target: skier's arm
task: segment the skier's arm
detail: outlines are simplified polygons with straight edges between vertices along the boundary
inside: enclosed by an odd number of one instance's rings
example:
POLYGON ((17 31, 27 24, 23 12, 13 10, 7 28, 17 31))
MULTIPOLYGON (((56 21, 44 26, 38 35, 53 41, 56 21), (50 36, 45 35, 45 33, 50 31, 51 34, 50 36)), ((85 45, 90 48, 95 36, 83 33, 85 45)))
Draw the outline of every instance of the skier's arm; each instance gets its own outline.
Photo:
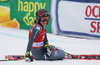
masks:
POLYGON ((49 57, 51 54, 51 49, 50 51, 51 47, 48 42, 47 35, 45 35, 44 42, 44 49, 43 49, 46 56, 49 57))
POLYGON ((32 33, 30 37, 30 40, 29 40, 26 52, 30 52, 30 51, 32 47, 32 45, 37 36, 41 30, 41 27, 39 26, 37 26, 32 29, 32 33))
POLYGON ((47 34, 45 34, 44 43, 45 45, 49 45, 48 39, 47 38, 47 34))

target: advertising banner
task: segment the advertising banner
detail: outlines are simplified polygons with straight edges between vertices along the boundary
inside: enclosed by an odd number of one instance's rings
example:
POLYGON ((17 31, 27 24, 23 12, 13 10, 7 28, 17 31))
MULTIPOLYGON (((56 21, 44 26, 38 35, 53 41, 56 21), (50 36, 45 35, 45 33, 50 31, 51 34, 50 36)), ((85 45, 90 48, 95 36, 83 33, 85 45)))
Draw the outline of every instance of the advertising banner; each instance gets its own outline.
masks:
MULTIPOLYGON (((34 24, 35 16, 36 11, 43 8, 44 9, 48 10, 50 13, 50 0, 9 0, 5 1, 0 1, 0 9, 1 7, 0 14, 3 14, 1 15, 0 15, 0 19, 2 19, 2 21, 0 21, 0 25, 3 26, 12 27, 24 29, 28 29, 28 31, 33 24, 34 24), (5 11, 2 11, 5 9, 6 10, 6 14, 5 11), (7 5, 8 4, 10 5, 7 5), (4 16, 5 15, 7 16, 4 16)), ((47 26, 46 25, 47 29, 47 32, 50 32, 50 26, 51 22, 49 19, 49 22, 47 26)))
POLYGON ((58 18, 57 19, 58 29, 60 34, 64 34, 75 35, 84 36, 93 37, 100 38, 100 3, 85 3, 79 2, 65 1, 59 1, 58 3, 57 14, 58 18))
POLYGON ((10 21, 10 3, 9 5, 8 0, 0 0, 0 26, 5 26, 6 24, 5 23, 10 21))

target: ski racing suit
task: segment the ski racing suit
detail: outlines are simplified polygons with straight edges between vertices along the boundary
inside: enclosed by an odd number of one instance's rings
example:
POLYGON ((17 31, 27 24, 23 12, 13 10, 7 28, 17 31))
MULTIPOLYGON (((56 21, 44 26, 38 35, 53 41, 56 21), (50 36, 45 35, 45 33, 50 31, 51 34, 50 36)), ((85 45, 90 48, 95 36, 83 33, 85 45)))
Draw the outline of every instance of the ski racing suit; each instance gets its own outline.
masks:
POLYGON ((46 32, 46 28, 43 27, 37 23, 35 23, 31 28, 29 31, 29 40, 26 52, 30 52, 31 50, 32 56, 33 56, 35 60, 60 60, 64 59, 65 55, 64 51, 59 49, 55 48, 55 46, 51 46, 52 49, 56 49, 55 50, 51 50, 51 53, 49 57, 45 58, 44 53, 44 45, 46 44, 43 44, 48 42, 46 32))

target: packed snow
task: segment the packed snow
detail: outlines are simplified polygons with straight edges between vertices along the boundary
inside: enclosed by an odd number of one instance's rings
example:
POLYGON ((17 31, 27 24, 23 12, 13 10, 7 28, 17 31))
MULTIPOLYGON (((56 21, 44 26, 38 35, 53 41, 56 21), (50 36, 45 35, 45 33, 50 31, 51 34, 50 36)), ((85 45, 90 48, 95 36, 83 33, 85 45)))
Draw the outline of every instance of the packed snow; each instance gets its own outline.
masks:
MULTIPOLYGON (((28 30, 23 30, 10 28, 0 27, 0 60, 3 59, 4 59, 5 55, 23 55, 25 54, 28 41, 28 30)), ((100 40, 88 39, 83 39, 75 38, 67 37, 59 35, 55 35, 48 33, 47 35, 49 42, 49 44, 54 45, 57 47, 59 47, 63 49, 65 51, 72 54, 100 54, 100 40)), ((20 61, 0 61, 0 65, 33 65, 31 64, 36 65, 100 65, 100 61, 96 60, 71 60, 63 59, 65 60, 53 61, 38 61, 34 60, 33 62, 25 62, 24 60, 20 61)))

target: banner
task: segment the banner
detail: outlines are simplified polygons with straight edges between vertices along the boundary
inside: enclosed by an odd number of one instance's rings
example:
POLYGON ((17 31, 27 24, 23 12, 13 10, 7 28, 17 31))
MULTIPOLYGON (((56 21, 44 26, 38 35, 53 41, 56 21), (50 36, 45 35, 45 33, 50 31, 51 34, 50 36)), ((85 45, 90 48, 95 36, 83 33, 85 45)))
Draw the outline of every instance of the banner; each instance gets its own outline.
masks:
POLYGON ((85 3, 100 3, 100 0, 65 0, 68 1, 78 2, 85 3))
POLYGON ((100 38, 100 8, 99 3, 86 3, 80 2, 64 1, 60 1, 58 2, 57 15, 58 17, 57 22, 58 26, 59 34, 65 34, 78 36, 82 37, 81 36, 93 37, 100 38))
POLYGON ((10 22, 10 3, 8 3, 8 0, 0 0, 0 26, 6 26, 6 23, 8 23, 8 27, 9 27, 9 23, 7 22, 10 22))
MULTIPOLYGON (((44 9, 48 10, 50 13, 50 0, 10 0, 6 1, 0 1, 0 8, 2 8, 2 11, 0 14, 3 14, 1 15, 0 15, 0 19, 3 19, 2 22, 0 22, 0 25, 5 26, 18 28, 25 29, 30 29, 30 27, 34 24, 35 16, 36 11, 43 8, 44 9), (6 9, 7 11, 7 12, 6 14, 3 10, 6 9), (8 20, 5 22, 4 20, 3 22, 4 19, 8 20), (9 4, 8 6, 4 6, 8 4, 9 4), (2 13, 3 11, 4 13, 5 14, 2 13), (5 15, 7 16, 4 16, 5 15), (5 18, 6 17, 8 18, 5 18), (4 24, 1 24, 2 23, 4 24)), ((50 28, 51 20, 49 20, 49 22, 47 26, 46 25, 47 29, 47 32, 50 32, 50 28)))

